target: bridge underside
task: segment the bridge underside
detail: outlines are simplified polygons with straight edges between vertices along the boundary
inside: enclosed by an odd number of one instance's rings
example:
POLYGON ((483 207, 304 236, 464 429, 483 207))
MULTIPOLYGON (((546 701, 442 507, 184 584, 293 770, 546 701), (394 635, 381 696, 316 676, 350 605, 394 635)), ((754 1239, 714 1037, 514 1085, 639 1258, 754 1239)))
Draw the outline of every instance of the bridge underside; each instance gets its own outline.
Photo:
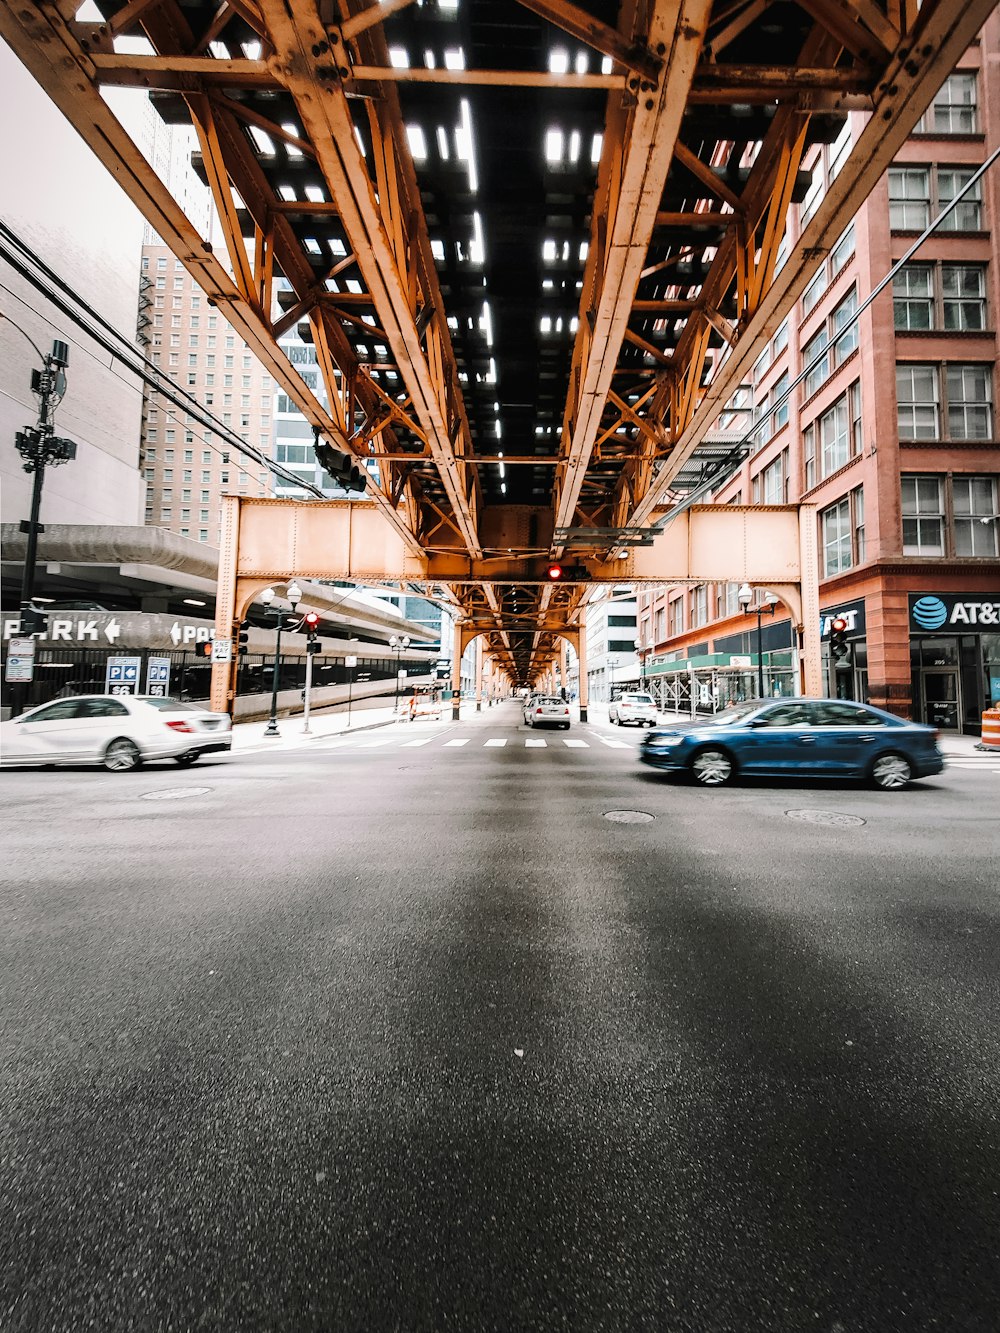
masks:
MULTIPOLYGON (((573 569, 573 586, 548 584, 543 560, 526 561, 515 553, 505 558, 470 558, 453 553, 414 554, 388 522, 370 505, 337 501, 310 503, 225 497, 216 614, 216 641, 231 639, 254 599, 266 587, 299 579, 352 579, 368 584, 387 583, 418 587, 433 597, 446 587, 468 609, 457 630, 455 672, 467 643, 482 637, 484 650, 513 683, 529 684, 560 658, 561 640, 570 639, 581 656, 581 678, 585 676, 585 642, 566 610, 581 591, 600 585, 739 580, 771 590, 788 606, 801 649, 801 684, 810 694, 821 691, 815 508, 808 506, 691 506, 648 545, 611 560, 593 558, 573 569), (497 627, 483 593, 490 588, 526 606, 547 593, 545 614, 514 612, 501 631, 497 627)), ((235 663, 213 666, 212 704, 220 710, 230 707, 235 691, 235 663)))
MULTIPOLYGON (((96 0, 102 21, 77 20, 77 0, 0 0, 0 32, 325 441, 376 466, 370 505, 409 556, 423 562, 464 623, 486 627, 511 678, 531 679, 551 654, 551 633, 579 626, 590 584, 540 585, 539 560, 586 557, 627 579, 635 541, 739 465, 749 446, 745 428, 717 430, 719 414, 994 6, 988 0, 676 0, 423 0, 295 0, 96 0), (194 127, 197 167, 215 197, 226 253, 214 254, 100 95, 110 85, 148 89, 165 120, 194 127), (801 236, 778 265, 789 209, 809 188, 802 161, 814 143, 835 141, 849 109, 871 112, 801 236), (307 386, 278 342, 292 328, 314 343, 323 383, 307 386)), ((321 527, 309 537, 321 546, 333 539, 321 527)))

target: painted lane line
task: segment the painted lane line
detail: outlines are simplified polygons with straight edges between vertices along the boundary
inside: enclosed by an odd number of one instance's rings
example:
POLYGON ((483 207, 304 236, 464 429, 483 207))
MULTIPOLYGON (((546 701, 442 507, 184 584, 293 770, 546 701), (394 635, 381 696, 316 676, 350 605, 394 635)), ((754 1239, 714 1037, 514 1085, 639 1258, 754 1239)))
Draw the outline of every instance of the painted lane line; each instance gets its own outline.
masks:
POLYGON ((547 748, 547 742, 542 739, 525 739, 525 748, 547 748))
POLYGON ((388 736, 357 741, 356 748, 363 749, 369 749, 376 748, 391 744, 399 739, 395 736, 388 736))
POLYGON ((436 738, 432 737, 427 737, 419 739, 403 742, 403 748, 412 748, 426 745, 432 742, 436 738))
POLYGON ((631 748, 627 742, 603 736, 598 733, 597 737, 602 743, 610 748, 631 748))
POLYGON ((507 740, 502 738, 495 738, 493 739, 489 739, 484 742, 484 748, 493 747, 505 747, 507 743, 507 740))
POLYGON ((446 747, 458 747, 466 745, 470 742, 468 737, 463 739, 455 739, 449 740, 444 743, 446 747))
POLYGON ((570 748, 590 748, 588 743, 586 741, 571 739, 564 739, 563 744, 570 748))

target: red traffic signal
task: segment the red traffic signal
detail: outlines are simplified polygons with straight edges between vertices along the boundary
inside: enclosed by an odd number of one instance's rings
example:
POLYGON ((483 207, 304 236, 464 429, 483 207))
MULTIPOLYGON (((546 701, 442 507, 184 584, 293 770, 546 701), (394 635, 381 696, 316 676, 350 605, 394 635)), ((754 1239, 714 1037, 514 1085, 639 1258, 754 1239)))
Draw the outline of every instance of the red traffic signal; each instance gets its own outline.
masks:
POLYGON ((563 569, 561 565, 557 563, 551 563, 547 569, 547 578, 553 582, 561 580, 563 576, 563 569))
POLYGON ((842 617, 836 617, 831 622, 831 631, 835 633, 844 633, 848 627, 846 618, 842 617))
POLYGON ((315 612, 309 612, 304 615, 303 621, 310 642, 315 639, 317 634, 320 618, 319 614, 315 612))

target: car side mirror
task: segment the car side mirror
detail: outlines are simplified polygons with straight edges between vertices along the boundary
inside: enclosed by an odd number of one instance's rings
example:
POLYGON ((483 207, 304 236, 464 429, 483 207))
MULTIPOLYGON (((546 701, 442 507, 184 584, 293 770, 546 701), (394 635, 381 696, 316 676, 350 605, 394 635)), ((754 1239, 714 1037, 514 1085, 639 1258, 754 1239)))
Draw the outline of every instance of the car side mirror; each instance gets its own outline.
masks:
POLYGON ((750 719, 748 726, 752 729, 758 729, 767 726, 767 720, 763 718, 750 719))

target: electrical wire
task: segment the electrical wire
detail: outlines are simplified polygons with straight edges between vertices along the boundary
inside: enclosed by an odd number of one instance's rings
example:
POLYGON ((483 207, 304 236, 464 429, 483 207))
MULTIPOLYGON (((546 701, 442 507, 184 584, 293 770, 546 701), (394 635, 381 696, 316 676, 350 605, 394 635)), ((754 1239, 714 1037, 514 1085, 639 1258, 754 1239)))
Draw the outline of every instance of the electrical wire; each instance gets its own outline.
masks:
POLYGON ((227 441, 232 450, 255 462, 290 484, 307 491, 317 498, 325 498, 322 490, 279 464, 247 443, 138 350, 37 256, 25 243, 0 220, 0 255, 18 273, 78 327, 133 374, 207 429, 227 441))

